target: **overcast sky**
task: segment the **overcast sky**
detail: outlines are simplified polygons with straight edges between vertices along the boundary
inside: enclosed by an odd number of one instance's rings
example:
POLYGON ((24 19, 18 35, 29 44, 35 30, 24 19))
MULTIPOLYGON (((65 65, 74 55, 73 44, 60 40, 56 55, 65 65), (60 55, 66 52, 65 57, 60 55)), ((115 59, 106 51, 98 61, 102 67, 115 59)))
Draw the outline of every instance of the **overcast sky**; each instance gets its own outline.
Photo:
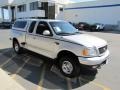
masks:
POLYGON ((94 1, 92 0, 71 0, 71 1, 75 2, 79 2, 90 1, 94 1))

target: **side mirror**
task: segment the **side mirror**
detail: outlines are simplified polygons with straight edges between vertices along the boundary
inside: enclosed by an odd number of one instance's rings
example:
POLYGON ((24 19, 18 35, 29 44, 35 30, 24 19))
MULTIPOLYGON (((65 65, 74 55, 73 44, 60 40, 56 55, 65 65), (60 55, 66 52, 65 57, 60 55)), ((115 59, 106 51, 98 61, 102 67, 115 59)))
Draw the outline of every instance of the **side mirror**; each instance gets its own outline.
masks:
POLYGON ((50 36, 51 35, 49 30, 45 30, 43 33, 43 35, 48 36, 50 36))

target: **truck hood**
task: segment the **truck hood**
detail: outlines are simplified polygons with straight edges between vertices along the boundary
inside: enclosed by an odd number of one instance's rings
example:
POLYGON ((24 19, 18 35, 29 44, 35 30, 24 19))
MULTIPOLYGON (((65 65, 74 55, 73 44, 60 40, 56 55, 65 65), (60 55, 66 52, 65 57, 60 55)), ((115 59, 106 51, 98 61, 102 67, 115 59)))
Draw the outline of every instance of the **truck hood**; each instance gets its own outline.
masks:
POLYGON ((79 34, 77 35, 63 36, 62 37, 67 40, 75 43, 80 44, 87 47, 99 47, 97 48, 107 45, 107 42, 104 40, 97 37, 86 34, 79 34))

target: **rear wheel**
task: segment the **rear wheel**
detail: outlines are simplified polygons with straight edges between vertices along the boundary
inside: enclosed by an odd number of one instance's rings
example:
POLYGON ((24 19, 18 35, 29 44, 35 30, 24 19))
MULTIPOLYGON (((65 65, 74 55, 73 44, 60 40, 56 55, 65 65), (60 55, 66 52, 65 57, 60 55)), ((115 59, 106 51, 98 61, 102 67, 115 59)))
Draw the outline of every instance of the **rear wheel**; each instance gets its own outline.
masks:
POLYGON ((18 41, 14 40, 16 41, 13 41, 13 45, 14 51, 18 54, 20 54, 22 51, 22 49, 19 44, 18 41))
POLYGON ((64 56, 60 58, 59 62, 60 66, 59 64, 60 68, 60 70, 63 74, 64 75, 67 77, 72 78, 79 76, 80 72, 80 66, 77 60, 77 58, 70 56, 64 56))

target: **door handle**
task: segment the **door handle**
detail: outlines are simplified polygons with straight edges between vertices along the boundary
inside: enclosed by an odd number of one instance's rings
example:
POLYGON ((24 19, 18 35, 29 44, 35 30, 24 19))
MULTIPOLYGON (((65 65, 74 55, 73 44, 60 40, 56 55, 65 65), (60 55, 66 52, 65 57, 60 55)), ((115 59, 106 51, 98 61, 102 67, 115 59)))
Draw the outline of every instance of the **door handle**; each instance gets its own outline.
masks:
POLYGON ((57 45, 59 45, 59 42, 53 42, 57 45))
POLYGON ((36 39, 36 37, 33 37, 33 39, 36 39))

